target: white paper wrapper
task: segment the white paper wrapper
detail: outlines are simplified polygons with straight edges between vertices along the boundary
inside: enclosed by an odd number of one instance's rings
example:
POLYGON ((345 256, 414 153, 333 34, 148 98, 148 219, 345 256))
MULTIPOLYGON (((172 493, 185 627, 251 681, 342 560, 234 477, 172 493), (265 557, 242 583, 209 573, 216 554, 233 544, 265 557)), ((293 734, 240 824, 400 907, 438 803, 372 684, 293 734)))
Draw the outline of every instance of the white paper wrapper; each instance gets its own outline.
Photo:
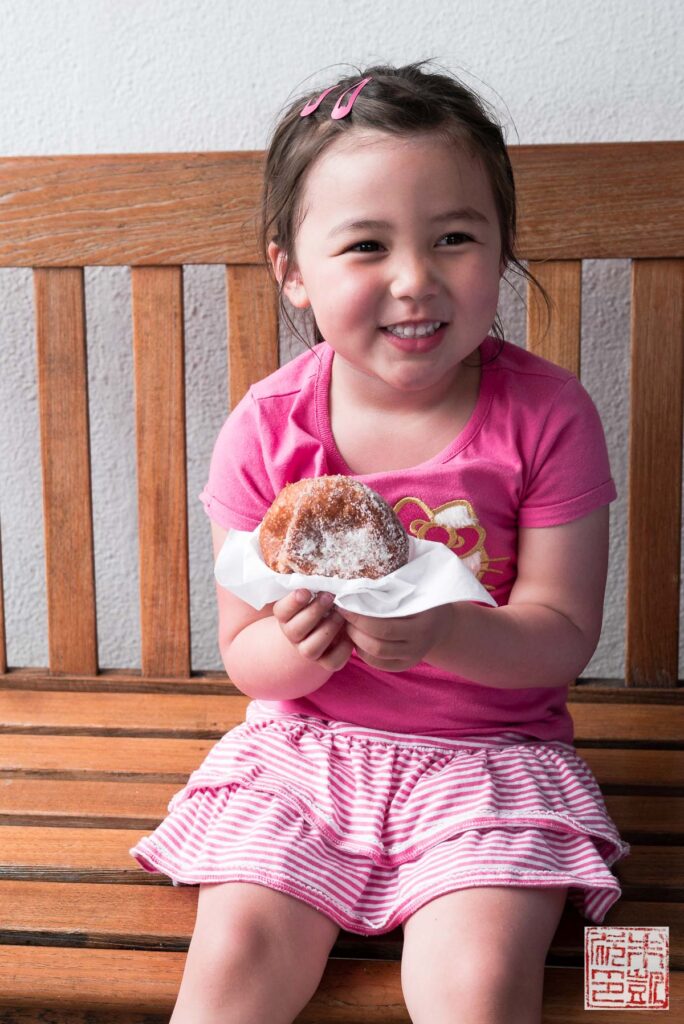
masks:
POLYGON ((259 527, 251 532, 230 530, 215 563, 214 575, 219 584, 234 593, 257 610, 299 588, 304 588, 314 593, 325 591, 336 594, 335 605, 347 611, 375 617, 397 617, 414 614, 442 604, 458 601, 477 601, 496 607, 496 602, 459 558, 442 543, 409 537, 410 550, 408 564, 380 579, 357 578, 350 580, 337 577, 276 573, 264 563, 258 543, 259 527))

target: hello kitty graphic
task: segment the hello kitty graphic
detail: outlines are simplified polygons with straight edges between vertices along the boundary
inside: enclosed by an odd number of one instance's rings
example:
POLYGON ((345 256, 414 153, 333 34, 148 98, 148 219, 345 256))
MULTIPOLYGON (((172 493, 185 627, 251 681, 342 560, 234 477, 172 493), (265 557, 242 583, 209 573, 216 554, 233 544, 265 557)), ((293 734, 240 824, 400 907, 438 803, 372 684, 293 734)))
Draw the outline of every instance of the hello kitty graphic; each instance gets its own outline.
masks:
POLYGON ((488 591, 494 590, 495 586, 484 582, 483 577, 487 574, 501 575, 503 571, 492 564, 507 561, 507 557, 492 557, 486 550, 486 532, 480 523, 472 505, 467 499, 456 499, 432 509, 420 498, 408 496, 396 503, 394 509, 408 533, 418 539, 442 542, 456 553, 488 591))

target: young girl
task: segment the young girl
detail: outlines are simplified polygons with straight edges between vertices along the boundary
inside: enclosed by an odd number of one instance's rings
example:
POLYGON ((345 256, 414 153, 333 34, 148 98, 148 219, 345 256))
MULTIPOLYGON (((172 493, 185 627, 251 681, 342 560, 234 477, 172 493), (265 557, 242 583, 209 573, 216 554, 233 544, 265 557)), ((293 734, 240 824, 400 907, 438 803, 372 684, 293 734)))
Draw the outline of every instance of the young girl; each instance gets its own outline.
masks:
POLYGON ((217 585, 220 653, 230 678, 251 699, 245 721, 223 737, 170 803, 166 820, 131 851, 145 870, 165 872, 177 884, 200 884, 197 918, 172 1022, 290 1023, 313 996, 340 928, 366 936, 404 927, 401 987, 413 1023, 540 1024, 544 962, 567 898, 592 922, 600 922, 621 891, 609 867, 629 852, 608 815, 595 777, 573 748, 573 724, 566 705, 568 686, 587 665, 599 640, 607 567, 609 504, 616 497, 601 424, 592 400, 573 374, 503 339, 496 315, 500 281, 507 267, 531 277, 515 256, 516 207, 513 177, 501 129, 478 98, 447 73, 423 70, 423 62, 399 68, 377 65, 291 104, 275 129, 265 163, 262 242, 282 295, 312 320, 316 344, 252 388, 226 420, 216 443, 202 500, 211 522, 215 557, 231 529, 253 531, 284 484, 306 477, 347 473, 384 495, 411 535, 444 543, 472 570, 498 603, 461 602, 390 620, 333 609, 333 594, 298 591, 258 611, 217 585))

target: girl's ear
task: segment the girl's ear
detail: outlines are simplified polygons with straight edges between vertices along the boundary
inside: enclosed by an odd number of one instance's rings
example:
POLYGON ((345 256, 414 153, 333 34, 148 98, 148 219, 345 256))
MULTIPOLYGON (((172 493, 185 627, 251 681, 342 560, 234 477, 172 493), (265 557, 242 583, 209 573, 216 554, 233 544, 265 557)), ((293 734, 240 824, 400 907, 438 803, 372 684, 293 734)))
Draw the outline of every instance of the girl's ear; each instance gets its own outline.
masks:
MULTIPOLYGON (((307 308, 310 304, 301 274, 296 265, 291 265, 283 286, 283 292, 295 308, 307 308)), ((280 285, 283 281, 288 269, 288 262, 287 255, 279 248, 275 242, 270 242, 268 246, 268 255, 274 270, 275 276, 280 285)))

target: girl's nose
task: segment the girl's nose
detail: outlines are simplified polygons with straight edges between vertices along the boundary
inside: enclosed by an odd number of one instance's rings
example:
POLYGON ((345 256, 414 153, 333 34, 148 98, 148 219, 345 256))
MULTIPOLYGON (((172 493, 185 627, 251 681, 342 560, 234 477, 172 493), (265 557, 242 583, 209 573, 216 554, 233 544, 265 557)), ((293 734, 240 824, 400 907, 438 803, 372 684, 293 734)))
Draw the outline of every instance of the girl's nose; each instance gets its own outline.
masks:
POLYGON ((439 287, 430 259, 423 256, 413 255, 405 255, 396 259, 390 290, 394 299, 409 298, 418 301, 436 294, 439 287))

